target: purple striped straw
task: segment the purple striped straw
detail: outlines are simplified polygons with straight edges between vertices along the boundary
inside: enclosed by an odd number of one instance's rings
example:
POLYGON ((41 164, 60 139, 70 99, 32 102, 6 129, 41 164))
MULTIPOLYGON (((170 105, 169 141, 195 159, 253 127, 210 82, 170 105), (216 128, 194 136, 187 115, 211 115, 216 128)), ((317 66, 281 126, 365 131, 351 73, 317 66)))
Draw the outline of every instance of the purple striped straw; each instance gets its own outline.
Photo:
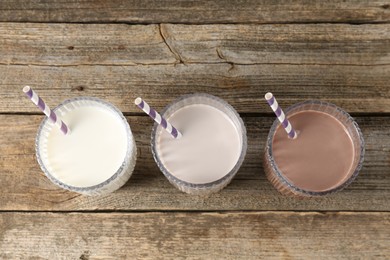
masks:
POLYGON ((50 121, 56 125, 61 131, 65 135, 70 133, 70 129, 68 127, 60 118, 56 113, 49 108, 41 98, 37 95, 35 91, 34 91, 28 86, 23 87, 23 91, 32 102, 48 117, 50 121))
POLYGON ((291 124, 285 115, 285 114, 278 104, 272 93, 268 92, 265 96, 266 101, 267 101, 271 108, 274 112, 290 138, 295 139, 297 138, 297 132, 293 129, 291 124))
POLYGON ((182 134, 165 119, 157 112, 152 108, 143 100, 139 97, 135 100, 135 104, 153 119, 154 119, 154 121, 160 125, 170 134, 176 139, 182 138, 182 134))

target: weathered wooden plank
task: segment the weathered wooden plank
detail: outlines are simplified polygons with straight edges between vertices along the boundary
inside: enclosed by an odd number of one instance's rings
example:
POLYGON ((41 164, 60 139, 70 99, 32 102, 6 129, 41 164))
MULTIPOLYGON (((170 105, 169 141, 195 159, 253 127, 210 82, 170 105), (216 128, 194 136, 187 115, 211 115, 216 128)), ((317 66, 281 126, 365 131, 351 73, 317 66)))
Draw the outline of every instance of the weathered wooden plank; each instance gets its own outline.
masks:
POLYGON ((178 0, 150 1, 135 0, 127 1, 123 0, 103 1, 70 1, 62 2, 51 0, 47 1, 35 0, 31 1, 23 0, 3 0, 0 4, 0 21, 63 22, 117 22, 140 23, 159 23, 163 22, 178 23, 277 23, 300 22, 351 22, 355 23, 372 22, 385 22, 390 20, 389 1, 383 0, 366 1, 358 0, 337 1, 333 0, 324 2, 319 0, 311 1, 302 0, 298 1, 279 0, 275 1, 260 0, 234 1, 211 0, 197 1, 182 1, 178 0))
POLYGON ((177 25, 170 24, 154 25, 94 24, 0 23, 0 64, 56 65, 72 65, 93 64, 116 65, 153 64, 198 63, 214 63, 223 62, 241 64, 343 64, 353 65, 377 65, 390 64, 390 27, 386 24, 355 25, 343 24, 302 24, 268 25, 177 25))
POLYGON ((50 24, 2 23, 0 26, 0 52, 1 54, 0 63, 7 64, 68 65, 93 64, 107 64, 122 65, 172 63, 176 61, 175 56, 170 52, 160 34, 158 25, 133 25, 131 26, 123 24, 50 24))
POLYGON ((144 213, 81 214, 26 213, 0 213, 0 258, 7 259, 41 258, 46 259, 182 259, 315 259, 319 257, 326 259, 388 259, 390 252, 390 213, 321 213, 265 212, 263 213, 144 213))
POLYGON ((390 25, 349 25, 309 24, 299 25, 295 24, 281 25, 183 25, 163 25, 161 27, 161 32, 171 49, 184 63, 199 62, 229 62, 239 64, 265 64, 269 63, 286 64, 340 64, 367 65, 390 64, 390 25))
POLYGON ((264 94, 269 91, 273 92, 282 106, 286 107, 300 101, 308 99, 319 99, 332 102, 344 108, 349 112, 390 112, 390 65, 382 66, 348 66, 314 65, 236 65, 232 66, 228 64, 197 64, 185 65, 181 64, 176 66, 170 65, 136 66, 77 66, 71 67, 0 65, 0 112, 38 112, 25 97, 21 90, 24 85, 31 85, 52 108, 65 99, 82 95, 101 97, 115 104, 124 112, 140 112, 133 102, 137 96, 141 96, 157 109, 160 110, 173 100, 181 95, 196 92, 206 92, 220 97, 226 100, 240 112, 253 113, 272 113, 264 100, 264 94))
POLYGON ((35 159, 34 142, 36 131, 43 116, 9 115, 0 115, 0 182, 2 186, 0 193, 0 210, 111 210, 337 210, 390 211, 388 200, 390 196, 390 177, 389 173, 390 163, 390 121, 388 117, 358 117, 357 120, 363 131, 366 141, 366 158, 364 166, 357 180, 345 190, 325 198, 309 200, 299 200, 288 198, 278 194, 265 177, 262 166, 262 155, 264 145, 273 117, 244 117, 248 132, 248 149, 247 156, 241 169, 230 185, 219 193, 213 195, 208 198, 201 198, 188 195, 177 190, 169 183, 158 169, 153 160, 150 150, 150 133, 152 126, 151 120, 145 116, 132 116, 128 118, 136 140, 138 149, 138 157, 135 173, 127 184, 115 193, 105 196, 91 197, 83 196, 57 188, 42 173, 35 159))

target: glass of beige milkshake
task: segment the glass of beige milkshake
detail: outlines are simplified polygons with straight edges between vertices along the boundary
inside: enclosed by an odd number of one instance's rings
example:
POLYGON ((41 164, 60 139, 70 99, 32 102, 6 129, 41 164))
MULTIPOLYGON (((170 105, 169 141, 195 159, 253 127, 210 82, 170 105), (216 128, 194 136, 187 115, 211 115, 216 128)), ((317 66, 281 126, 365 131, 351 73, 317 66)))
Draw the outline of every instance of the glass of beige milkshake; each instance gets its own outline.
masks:
POLYGON ((242 120, 233 107, 221 99, 211 95, 198 93, 183 96, 173 102, 162 111, 161 116, 178 129, 182 135, 178 140, 174 138, 156 122, 153 128, 151 138, 152 153, 159 168, 170 182, 181 191, 191 194, 206 195, 216 192, 224 188, 233 178, 242 164, 246 153, 247 145, 246 129, 242 120))
POLYGON ((340 108, 330 103, 319 101, 307 101, 292 106, 285 110, 286 116, 298 134, 296 139, 289 138, 279 121, 275 120, 270 130, 265 147, 264 168, 267 177, 276 189, 283 194, 301 197, 314 197, 327 195, 341 190, 350 184, 357 176, 362 166, 365 152, 363 135, 358 125, 350 115, 340 108))

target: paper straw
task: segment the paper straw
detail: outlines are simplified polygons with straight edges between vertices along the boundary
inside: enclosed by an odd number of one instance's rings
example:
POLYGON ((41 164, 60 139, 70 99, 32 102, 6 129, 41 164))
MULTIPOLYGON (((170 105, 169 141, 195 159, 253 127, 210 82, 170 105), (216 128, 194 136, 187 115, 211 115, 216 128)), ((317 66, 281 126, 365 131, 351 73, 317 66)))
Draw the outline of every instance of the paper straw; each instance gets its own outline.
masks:
POLYGON ((153 119, 154 119, 154 121, 160 125, 170 134, 176 139, 182 138, 182 134, 165 119, 157 112, 152 108, 143 100, 139 97, 135 100, 135 104, 153 119))
POLYGON ((32 102, 48 117, 50 121, 56 125, 61 131, 65 135, 70 133, 70 129, 67 126, 54 111, 51 110, 45 103, 36 93, 36 92, 32 90, 30 86, 24 86, 23 91, 32 102))
POLYGON ((286 118, 285 114, 278 104, 272 93, 268 92, 265 96, 266 101, 267 101, 271 108, 274 112, 290 138, 294 139, 297 138, 297 134, 295 130, 293 129, 291 124, 287 118, 286 118))

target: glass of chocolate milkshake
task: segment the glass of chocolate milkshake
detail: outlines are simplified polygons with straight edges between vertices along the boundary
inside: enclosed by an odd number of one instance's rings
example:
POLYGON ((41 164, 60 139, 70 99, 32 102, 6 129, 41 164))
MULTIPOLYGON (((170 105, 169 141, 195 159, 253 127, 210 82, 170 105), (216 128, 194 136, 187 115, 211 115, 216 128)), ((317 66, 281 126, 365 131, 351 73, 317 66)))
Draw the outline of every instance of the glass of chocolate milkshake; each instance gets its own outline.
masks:
POLYGON ((319 101, 307 101, 292 106, 285 110, 286 116, 298 134, 296 139, 289 138, 279 121, 275 120, 270 130, 265 147, 264 167, 266 175, 269 180, 280 193, 299 197, 314 197, 327 195, 343 189, 351 183, 357 176, 362 166, 364 158, 364 140, 360 129, 352 117, 342 109, 330 103, 319 101))

